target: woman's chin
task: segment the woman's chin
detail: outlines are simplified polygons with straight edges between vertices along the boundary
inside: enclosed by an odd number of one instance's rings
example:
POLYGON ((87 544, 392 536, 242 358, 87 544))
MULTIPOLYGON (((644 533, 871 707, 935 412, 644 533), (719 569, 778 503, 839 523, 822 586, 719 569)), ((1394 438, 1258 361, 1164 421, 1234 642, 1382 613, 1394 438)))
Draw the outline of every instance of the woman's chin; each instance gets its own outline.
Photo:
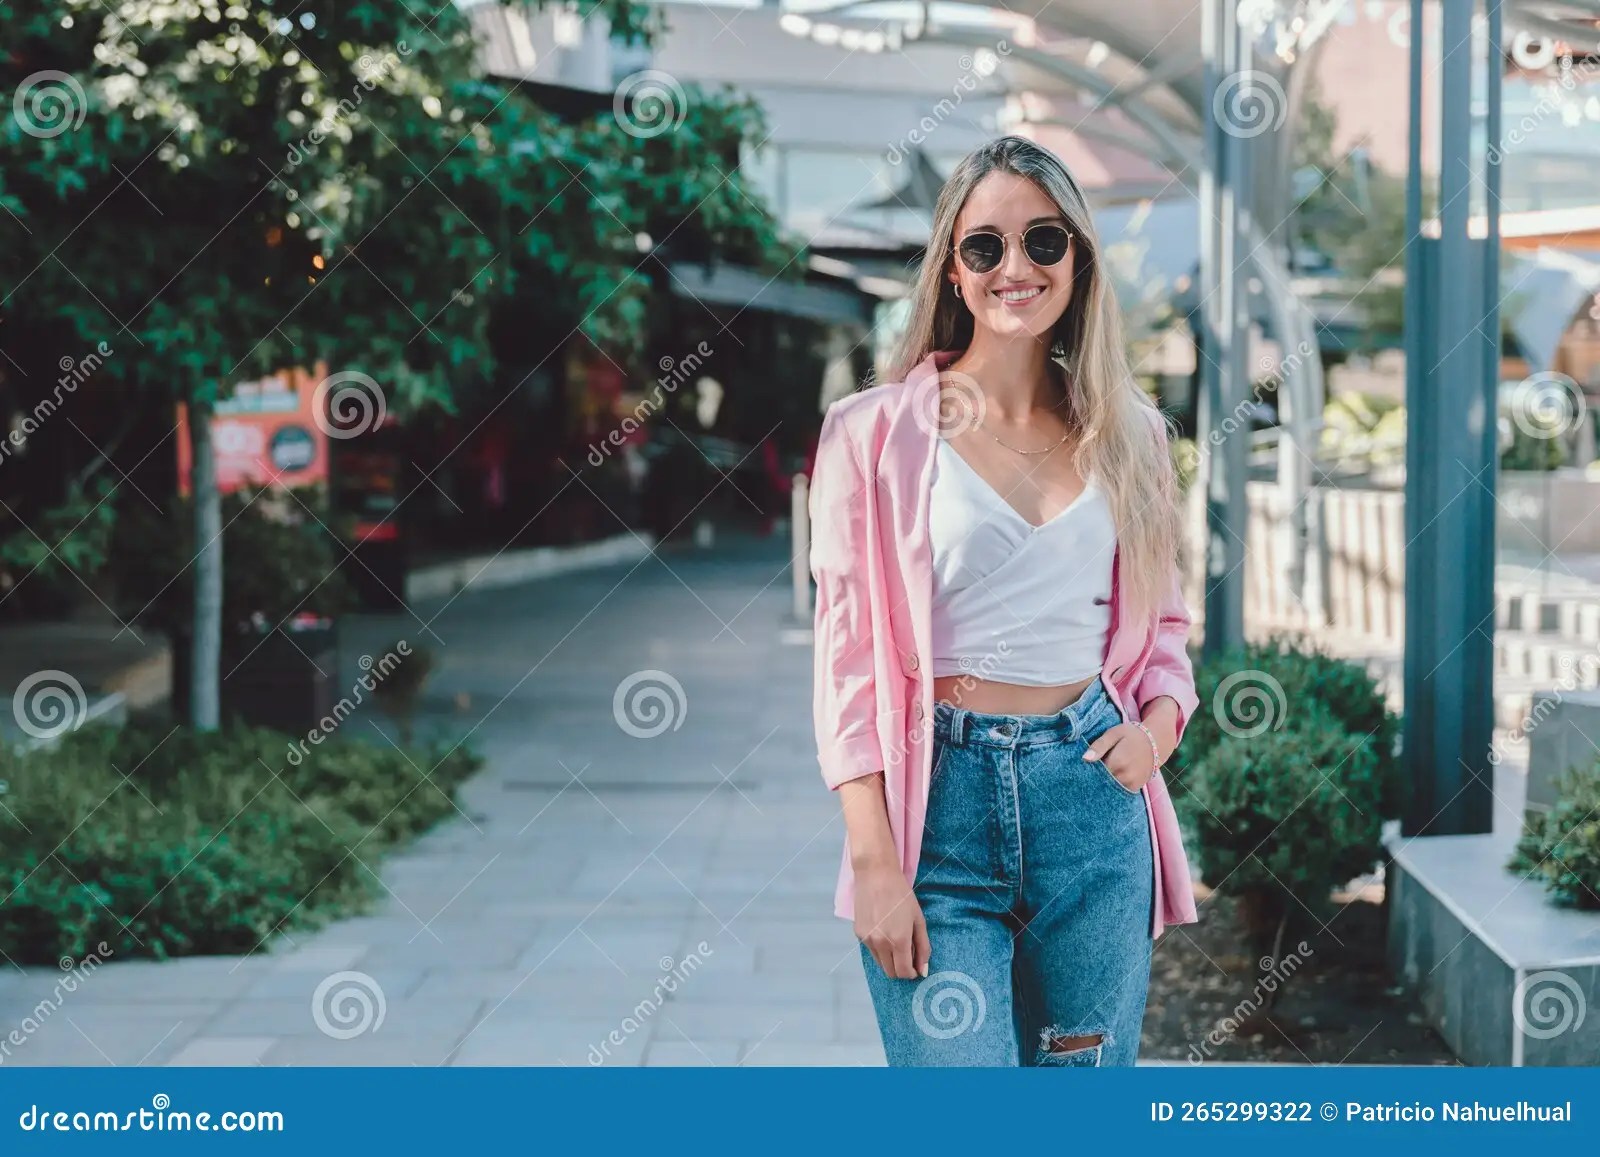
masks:
POLYGON ((1017 314, 1005 309, 997 313, 986 314, 982 320, 985 327, 989 329, 998 337, 1009 340, 1042 339, 1051 333, 1059 320, 1060 314, 1049 316, 1031 311, 1027 314, 1017 314))

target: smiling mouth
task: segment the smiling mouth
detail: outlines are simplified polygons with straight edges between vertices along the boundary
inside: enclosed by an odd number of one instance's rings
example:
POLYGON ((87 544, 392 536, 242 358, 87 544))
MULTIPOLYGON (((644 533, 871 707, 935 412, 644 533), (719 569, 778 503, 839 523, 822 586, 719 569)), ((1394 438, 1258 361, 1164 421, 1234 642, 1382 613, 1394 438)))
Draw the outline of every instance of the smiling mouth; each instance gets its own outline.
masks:
POLYGON ((1020 303, 1030 301, 1042 295, 1044 291, 1042 287, 1035 287, 1027 289, 1018 289, 995 291, 995 296, 1008 303, 1020 303))

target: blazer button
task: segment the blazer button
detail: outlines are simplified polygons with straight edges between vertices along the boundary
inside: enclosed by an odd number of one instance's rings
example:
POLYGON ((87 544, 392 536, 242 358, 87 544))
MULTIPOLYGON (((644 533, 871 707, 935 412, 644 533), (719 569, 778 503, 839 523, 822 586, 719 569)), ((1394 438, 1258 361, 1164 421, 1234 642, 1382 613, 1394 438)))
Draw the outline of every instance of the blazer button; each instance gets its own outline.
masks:
POLYGON ((924 709, 922 704, 919 699, 914 705, 913 712, 915 716, 920 722, 924 717, 924 709))
POLYGON ((919 661, 917 656, 913 651, 907 654, 907 661, 909 670, 914 671, 918 670, 919 666, 919 661))

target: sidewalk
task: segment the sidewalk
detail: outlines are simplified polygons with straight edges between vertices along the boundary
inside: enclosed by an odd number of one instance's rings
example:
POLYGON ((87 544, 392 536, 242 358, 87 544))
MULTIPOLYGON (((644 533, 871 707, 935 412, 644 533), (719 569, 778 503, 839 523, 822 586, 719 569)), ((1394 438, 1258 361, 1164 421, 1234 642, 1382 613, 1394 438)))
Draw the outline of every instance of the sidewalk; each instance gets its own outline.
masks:
POLYGON ((401 637, 435 653, 426 713, 479 746, 489 765, 461 794, 461 814, 380 867, 387 898, 376 911, 251 956, 105 964, 52 1007, 60 974, 51 969, 0 970, 0 1038, 19 1025, 22 1037, 0 1064, 340 1065, 345 1064, 882 1064, 854 936, 830 911, 843 824, 815 769, 810 719, 810 647, 784 641, 788 610, 787 542, 776 540, 663 551, 660 556, 538 582, 435 599, 409 613, 363 617, 345 637, 343 685, 354 684, 361 654, 380 654, 401 637))

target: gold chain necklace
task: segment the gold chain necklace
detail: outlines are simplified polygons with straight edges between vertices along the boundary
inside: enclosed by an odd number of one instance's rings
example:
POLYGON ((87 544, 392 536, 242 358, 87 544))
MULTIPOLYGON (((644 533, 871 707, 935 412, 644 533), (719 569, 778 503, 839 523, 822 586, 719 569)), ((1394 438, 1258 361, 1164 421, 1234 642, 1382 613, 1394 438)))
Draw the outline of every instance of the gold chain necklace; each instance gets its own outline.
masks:
MULTIPOLYGON (((1018 454, 1033 456, 1049 454, 1067 442, 1071 435, 1072 430, 1069 426, 1058 441, 1046 448, 1035 450, 1024 449, 1013 446, 996 435, 985 426, 982 417, 976 417, 976 425, 1001 446, 1018 454)), ((1050 408, 1058 410, 1070 400, 1064 396, 1061 402, 1050 408)))
POLYGON ((980 418, 978 426, 1001 446, 1016 453, 1026 455, 1042 455, 1047 454, 1058 448, 1067 441, 1071 433, 1070 429, 1064 433, 1058 441, 1047 448, 1034 450, 1018 448, 1009 444, 987 429, 980 418))

